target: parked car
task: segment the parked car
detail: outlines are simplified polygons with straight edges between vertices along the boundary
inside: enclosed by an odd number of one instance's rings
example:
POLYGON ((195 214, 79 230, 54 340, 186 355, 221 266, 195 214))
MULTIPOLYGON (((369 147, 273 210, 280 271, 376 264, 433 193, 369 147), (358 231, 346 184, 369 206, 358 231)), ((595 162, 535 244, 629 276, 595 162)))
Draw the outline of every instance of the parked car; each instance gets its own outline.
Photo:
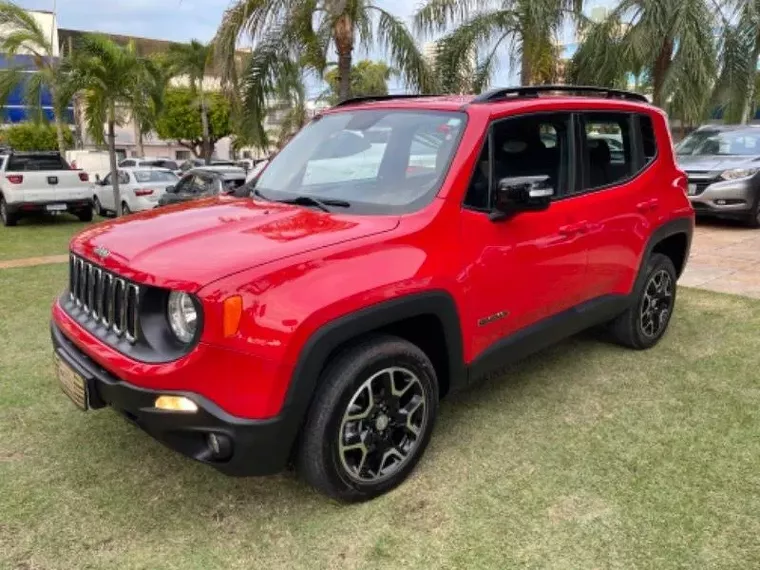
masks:
POLYGON ((189 171, 172 187, 168 188, 166 193, 161 198, 158 205, 162 206, 204 198, 217 195, 234 194, 245 184, 246 178, 245 171, 239 167, 207 166, 202 168, 196 168, 189 171))
POLYGON ((257 162, 255 166, 247 172, 246 177, 246 182, 250 182, 255 180, 263 171, 269 163, 269 159, 265 159, 257 162))
MULTIPOLYGON (((150 167, 137 167, 135 168, 119 168, 118 172, 121 203, 123 214, 153 209, 167 190, 175 185, 179 179, 172 170, 150 167)), ((111 172, 101 180, 97 182, 92 186, 94 207, 98 215, 105 216, 116 212, 111 172)))
POLYGON ((121 168, 150 167, 162 168, 174 171, 178 171, 179 167, 176 161, 168 158, 128 158, 121 161, 118 166, 121 168))
POLYGON ((15 226, 20 218, 29 214, 70 212, 83 221, 91 221, 93 216, 88 174, 82 171, 72 170, 63 157, 57 152, 15 152, 7 149, 0 157, 0 219, 4 226, 15 226))
POLYGON ((591 326, 605 324, 610 338, 631 349, 653 348, 664 335, 675 309, 676 281, 687 263, 694 221, 683 172, 676 166, 665 114, 636 93, 571 87, 498 89, 475 97, 374 97, 341 103, 301 130, 262 173, 250 199, 218 198, 143 214, 133 222, 107 222, 72 239, 69 287, 53 305, 52 335, 60 384, 80 409, 112 407, 173 449, 231 475, 271 474, 293 464, 303 478, 322 492, 344 501, 368 500, 397 486, 414 470, 432 436, 440 399, 525 355, 591 326), (612 164, 607 145, 591 145, 584 127, 590 122, 623 132, 624 164, 612 164), (554 132, 556 144, 547 148, 540 135, 554 132), (416 168, 408 170, 413 157, 421 157, 416 168))
POLYGON ((698 216, 714 216, 738 219, 753 228, 760 228, 760 128, 753 126, 724 126, 708 125, 700 128, 689 135, 676 146, 676 154, 680 167, 686 171, 689 182, 689 197, 698 216))
POLYGON ((179 170, 184 173, 193 168, 197 168, 206 166, 219 166, 238 167, 237 162, 230 160, 217 160, 215 159, 211 160, 209 165, 207 165, 203 159, 194 158, 186 160, 179 166, 179 170))

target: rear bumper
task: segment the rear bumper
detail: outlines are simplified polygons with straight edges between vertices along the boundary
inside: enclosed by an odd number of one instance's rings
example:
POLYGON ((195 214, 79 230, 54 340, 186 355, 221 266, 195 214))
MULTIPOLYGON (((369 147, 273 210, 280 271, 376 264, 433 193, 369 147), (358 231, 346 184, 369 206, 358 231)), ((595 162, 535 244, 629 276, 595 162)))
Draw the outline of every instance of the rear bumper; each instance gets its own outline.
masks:
POLYGON ((65 205, 67 210, 60 211, 73 212, 78 212, 92 207, 92 199, 86 199, 64 200, 59 200, 36 202, 26 202, 6 203, 7 212, 10 214, 27 214, 49 212, 47 205, 65 205))
POLYGON ((295 419, 283 416, 262 420, 244 419, 231 415, 209 400, 195 393, 187 392, 146 389, 127 383, 104 369, 86 355, 52 321, 51 333, 54 349, 60 358, 86 379, 90 408, 96 409, 109 406, 165 445, 191 458, 211 466, 224 473, 237 476, 274 474, 284 469, 289 461, 295 419), (187 396, 198 405, 198 412, 172 412, 155 409, 154 404, 157 397, 164 394, 187 396), (214 456, 207 439, 210 433, 227 437, 230 444, 230 454, 222 459, 214 456))

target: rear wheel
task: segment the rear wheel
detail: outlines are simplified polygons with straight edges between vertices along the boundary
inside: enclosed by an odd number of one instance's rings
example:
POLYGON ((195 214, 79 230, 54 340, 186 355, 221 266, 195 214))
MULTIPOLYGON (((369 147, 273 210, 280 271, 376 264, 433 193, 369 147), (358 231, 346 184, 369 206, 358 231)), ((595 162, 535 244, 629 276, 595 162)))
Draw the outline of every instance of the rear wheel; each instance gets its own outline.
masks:
POLYGON ((675 306, 677 274, 672 260, 663 254, 653 254, 649 259, 646 266, 646 274, 643 288, 638 294, 634 303, 623 313, 610 323, 610 331, 615 341, 625 346, 636 349, 647 349, 657 344, 667 329, 675 306))
POLYGON ((0 220, 2 221, 3 225, 7 227, 14 226, 17 224, 18 218, 16 214, 13 214, 8 211, 8 208, 4 197, 0 196, 0 220))
POLYGON ((336 356, 323 373, 319 391, 312 405, 303 432, 296 460, 298 472, 312 486, 336 499, 347 501, 368 500, 391 490, 407 478, 423 454, 431 435, 438 408, 438 387, 435 371, 428 357, 416 346, 400 338, 389 336, 373 336, 336 356))
POLYGON ((86 210, 83 210, 76 213, 76 214, 80 221, 85 222, 91 222, 93 219, 93 212, 91 208, 87 208, 86 210))

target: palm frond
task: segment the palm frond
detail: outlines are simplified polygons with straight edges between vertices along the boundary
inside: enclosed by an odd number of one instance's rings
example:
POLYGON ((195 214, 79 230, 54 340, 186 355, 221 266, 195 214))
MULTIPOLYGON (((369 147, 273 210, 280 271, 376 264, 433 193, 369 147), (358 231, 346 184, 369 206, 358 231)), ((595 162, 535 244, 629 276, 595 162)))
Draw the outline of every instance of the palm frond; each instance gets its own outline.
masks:
POLYGON ((0 4, 0 31, 0 51, 14 56, 22 48, 30 52, 36 57, 48 57, 52 55, 51 37, 46 34, 31 13, 11 2, 3 1, 0 4))
POLYGON ((420 51, 416 42, 403 22, 392 14, 383 9, 376 6, 369 7, 378 13, 377 36, 380 46, 384 48, 389 52, 391 62, 410 89, 423 93, 432 93, 438 90, 437 80, 434 73, 420 51))
POLYGON ((462 22, 468 20, 472 12, 478 8, 485 8, 486 2, 479 2, 476 0, 430 0, 416 12, 414 16, 414 27, 417 32, 424 35, 430 35, 442 32, 450 25, 456 22, 462 22))

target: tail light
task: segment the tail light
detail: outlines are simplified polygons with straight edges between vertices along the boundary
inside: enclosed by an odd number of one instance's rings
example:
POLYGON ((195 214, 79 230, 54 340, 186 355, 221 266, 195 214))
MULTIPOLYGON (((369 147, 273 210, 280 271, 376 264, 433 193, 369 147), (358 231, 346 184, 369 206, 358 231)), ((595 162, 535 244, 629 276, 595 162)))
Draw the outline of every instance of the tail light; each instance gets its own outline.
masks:
POLYGON ((153 189, 136 189, 134 192, 135 196, 143 196, 152 195, 154 191, 153 189))
POLYGON ((84 182, 88 182, 89 180, 89 178, 88 173, 84 172, 79 172, 78 174, 80 181, 84 182))
POLYGON ((7 175, 6 178, 10 183, 15 184, 19 184, 23 183, 23 175, 7 175))

